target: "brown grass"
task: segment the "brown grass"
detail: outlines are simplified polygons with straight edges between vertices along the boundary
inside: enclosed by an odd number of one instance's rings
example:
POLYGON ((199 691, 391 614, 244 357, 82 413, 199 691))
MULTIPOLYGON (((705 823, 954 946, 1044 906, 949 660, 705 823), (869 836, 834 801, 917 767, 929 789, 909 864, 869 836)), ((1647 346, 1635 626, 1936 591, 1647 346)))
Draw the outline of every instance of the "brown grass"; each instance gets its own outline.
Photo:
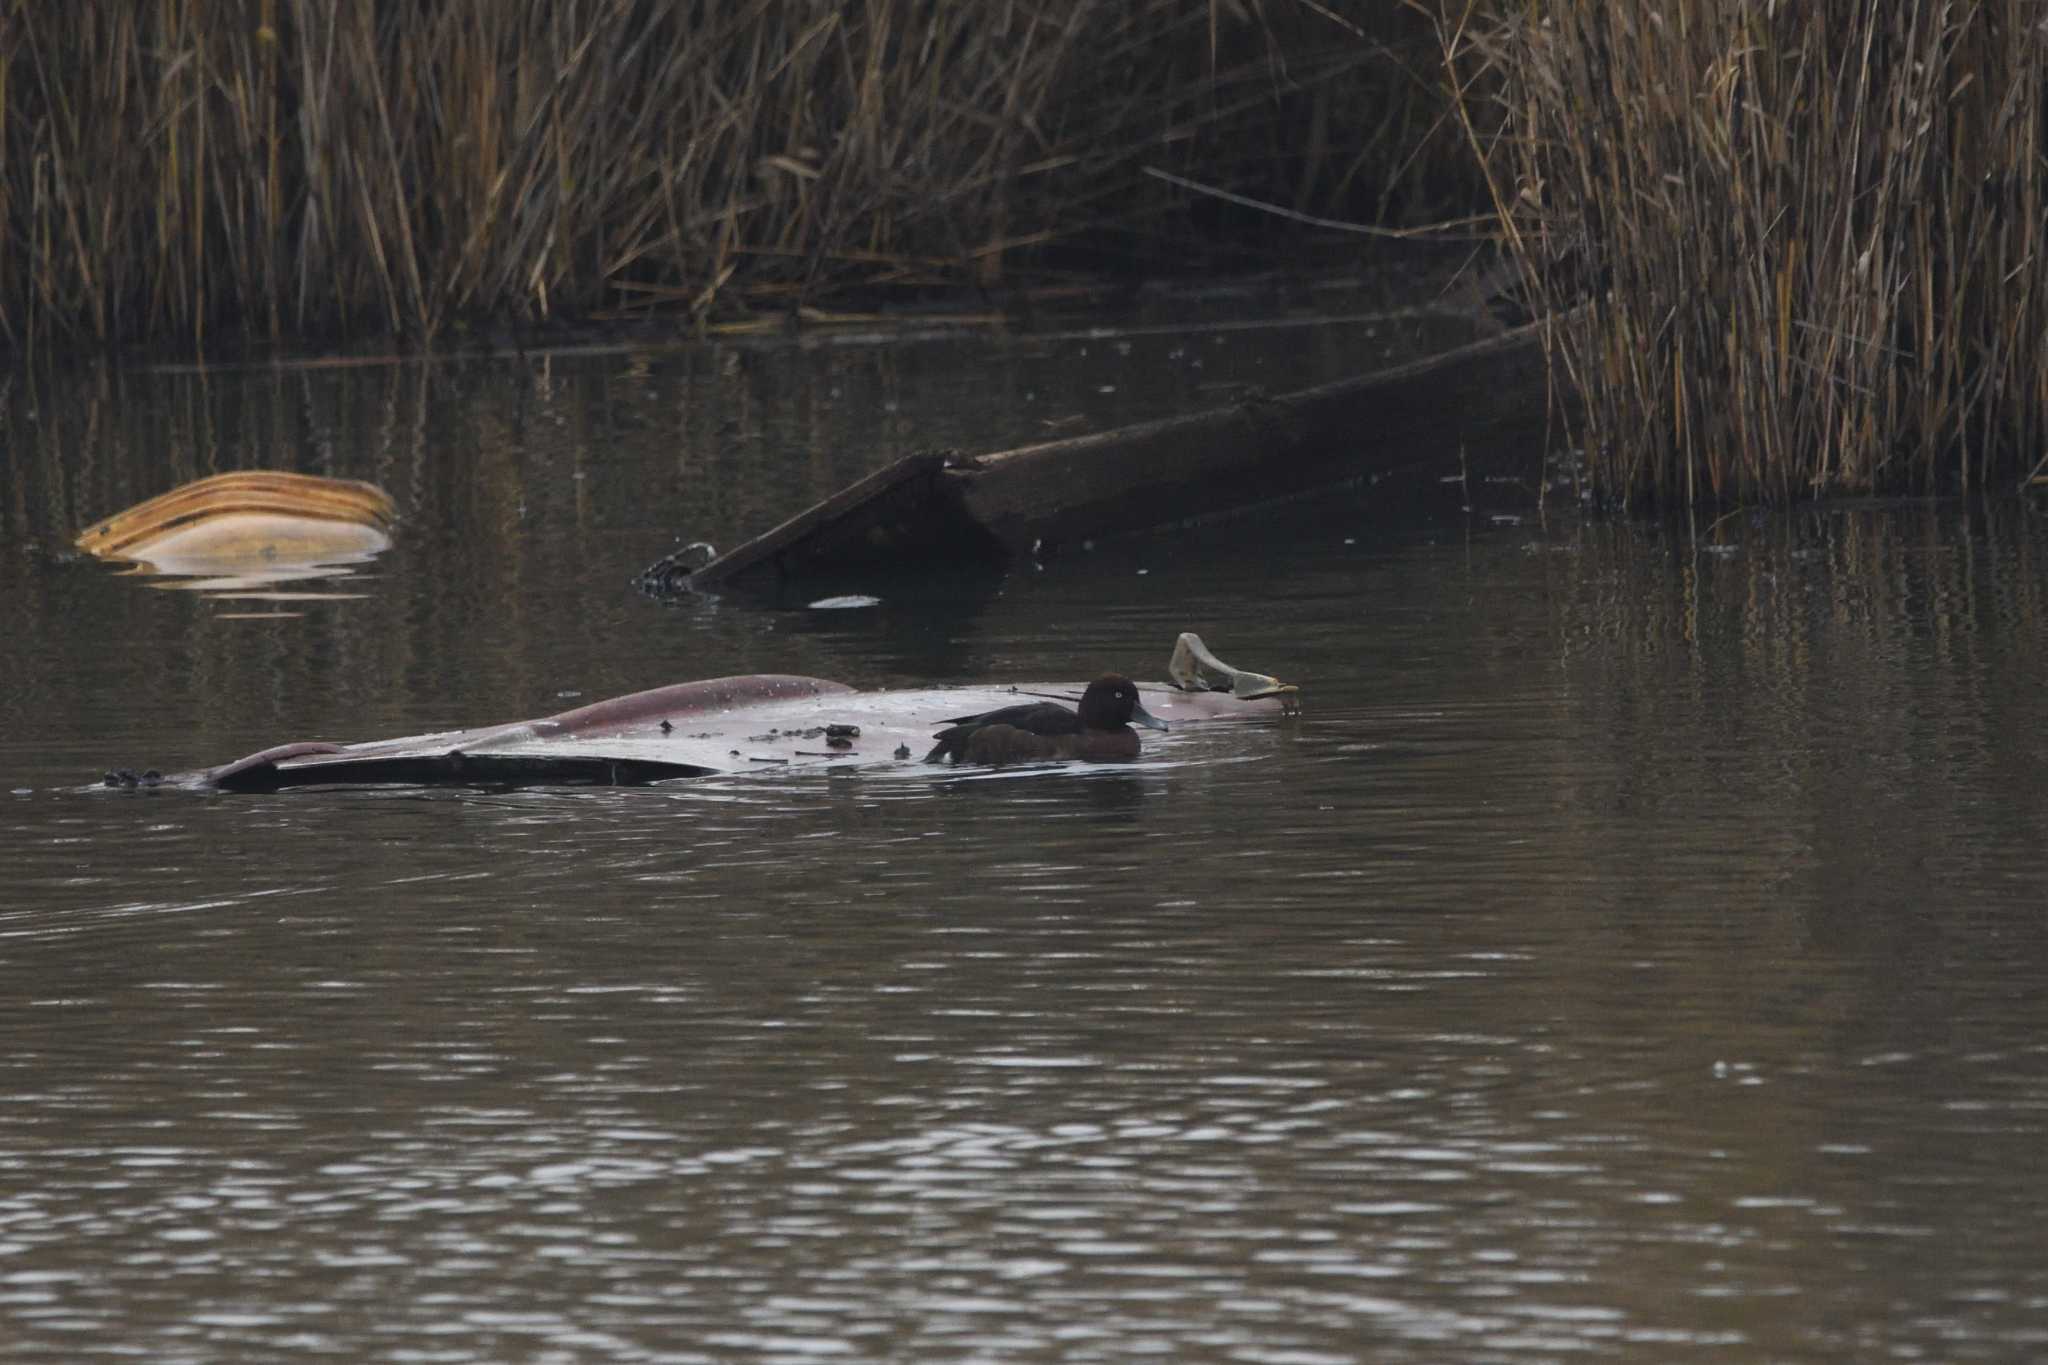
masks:
POLYGON ((1138 173, 1151 164, 1314 212, 1388 214, 1416 208, 1464 154, 1437 130, 1417 17, 1392 7, 1363 25, 1306 0, 679 0, 428 0, 407 4, 317 0, 83 0, 0 5, 0 333, 12 344, 204 340, 217 329, 268 337, 387 332, 429 336, 456 322, 664 310, 700 319, 812 303, 830 291, 997 283, 1056 245, 1140 255, 1157 267, 1188 247, 1188 192, 1138 173))
POLYGON ((1585 435, 1597 480, 1614 496, 1663 502, 1779 499, 1825 492, 1966 488, 2023 474, 2048 452, 2048 31, 2039 0, 1826 0, 1820 3, 1706 0, 1647 5, 1588 0, 1513 0, 1480 15, 1452 0, 1442 33, 1512 246, 1539 307, 1551 311, 1554 351, 1585 400, 1585 435))

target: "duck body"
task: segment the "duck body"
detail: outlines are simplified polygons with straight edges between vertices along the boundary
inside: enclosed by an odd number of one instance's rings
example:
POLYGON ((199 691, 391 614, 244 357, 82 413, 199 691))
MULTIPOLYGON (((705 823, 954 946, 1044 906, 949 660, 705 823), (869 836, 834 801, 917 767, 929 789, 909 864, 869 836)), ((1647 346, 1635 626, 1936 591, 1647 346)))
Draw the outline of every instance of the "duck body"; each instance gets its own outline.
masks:
POLYGON ((924 761, 998 765, 1020 762, 1075 759, 1103 762, 1129 761, 1139 756, 1140 742, 1130 723, 1164 731, 1169 727, 1145 711, 1139 702, 1137 686, 1122 675, 1106 674, 1087 686, 1076 711, 1053 701, 1030 702, 949 720, 924 761))

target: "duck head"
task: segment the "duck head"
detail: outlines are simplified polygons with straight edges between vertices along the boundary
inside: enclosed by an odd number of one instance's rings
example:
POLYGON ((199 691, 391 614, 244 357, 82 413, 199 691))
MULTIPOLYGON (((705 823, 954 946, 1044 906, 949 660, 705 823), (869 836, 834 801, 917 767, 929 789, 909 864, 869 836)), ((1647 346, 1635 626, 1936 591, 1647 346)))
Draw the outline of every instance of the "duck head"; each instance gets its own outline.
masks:
POLYGON ((1139 702, 1138 688, 1131 680, 1119 674, 1105 674, 1087 686, 1079 703, 1078 714, 1086 729, 1115 729, 1134 722, 1147 728, 1162 731, 1168 730, 1168 725, 1147 712, 1139 702))

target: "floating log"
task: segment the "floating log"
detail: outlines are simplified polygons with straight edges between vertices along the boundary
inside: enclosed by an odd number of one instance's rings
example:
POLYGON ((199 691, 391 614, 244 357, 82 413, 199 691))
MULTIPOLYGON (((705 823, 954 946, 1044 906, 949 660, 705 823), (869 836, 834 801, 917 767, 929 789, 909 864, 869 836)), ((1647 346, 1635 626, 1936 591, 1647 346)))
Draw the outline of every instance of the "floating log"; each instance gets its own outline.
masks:
POLYGON ((1509 470, 1535 477, 1551 419, 1546 399, 1546 365, 1534 324, 1409 364, 1281 396, 1253 392, 1226 408, 976 457, 948 451, 913 454, 881 469, 756 538, 694 570, 669 560, 655 566, 641 580, 651 588, 759 587, 851 569, 904 568, 938 562, 991 561, 1056 551, 1062 545, 1141 532, 1217 515, 1348 480, 1408 473, 1479 478, 1509 470))

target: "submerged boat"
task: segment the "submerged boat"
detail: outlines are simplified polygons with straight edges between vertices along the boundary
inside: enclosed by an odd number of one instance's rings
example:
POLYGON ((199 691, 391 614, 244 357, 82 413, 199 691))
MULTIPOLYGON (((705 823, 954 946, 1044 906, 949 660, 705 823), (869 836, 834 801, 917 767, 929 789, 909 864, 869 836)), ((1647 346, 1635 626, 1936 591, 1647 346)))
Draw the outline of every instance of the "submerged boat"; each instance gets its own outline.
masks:
POLYGON ((1220 517, 1350 480, 1371 480, 1377 487, 1455 485, 1468 501, 1470 480, 1511 482, 1538 474, 1545 441, 1558 415, 1546 401, 1548 374, 1539 325, 1531 324, 1404 365, 1292 393, 1252 393, 1227 407, 983 455, 934 450, 904 456, 721 556, 700 541, 654 564, 636 580, 651 595, 725 588, 760 589, 859 571, 1031 560, 1077 545, 1220 517))
MULTIPOLYGON (((190 788, 245 792, 360 785, 637 785, 742 772, 921 761, 948 720, 1038 697, 1073 703, 1083 692, 1079 682, 862 691, 838 682, 795 675, 754 674, 681 683, 610 699, 546 717, 503 725, 351 744, 305 741, 274 746, 217 767, 156 780, 190 788)), ((1278 717, 1299 710, 1299 688, 1270 676, 1225 665, 1191 631, 1177 637, 1166 681, 1139 684, 1143 707, 1170 725, 1278 717)), ((137 785, 136 775, 122 771, 107 776, 110 785, 137 785)))

